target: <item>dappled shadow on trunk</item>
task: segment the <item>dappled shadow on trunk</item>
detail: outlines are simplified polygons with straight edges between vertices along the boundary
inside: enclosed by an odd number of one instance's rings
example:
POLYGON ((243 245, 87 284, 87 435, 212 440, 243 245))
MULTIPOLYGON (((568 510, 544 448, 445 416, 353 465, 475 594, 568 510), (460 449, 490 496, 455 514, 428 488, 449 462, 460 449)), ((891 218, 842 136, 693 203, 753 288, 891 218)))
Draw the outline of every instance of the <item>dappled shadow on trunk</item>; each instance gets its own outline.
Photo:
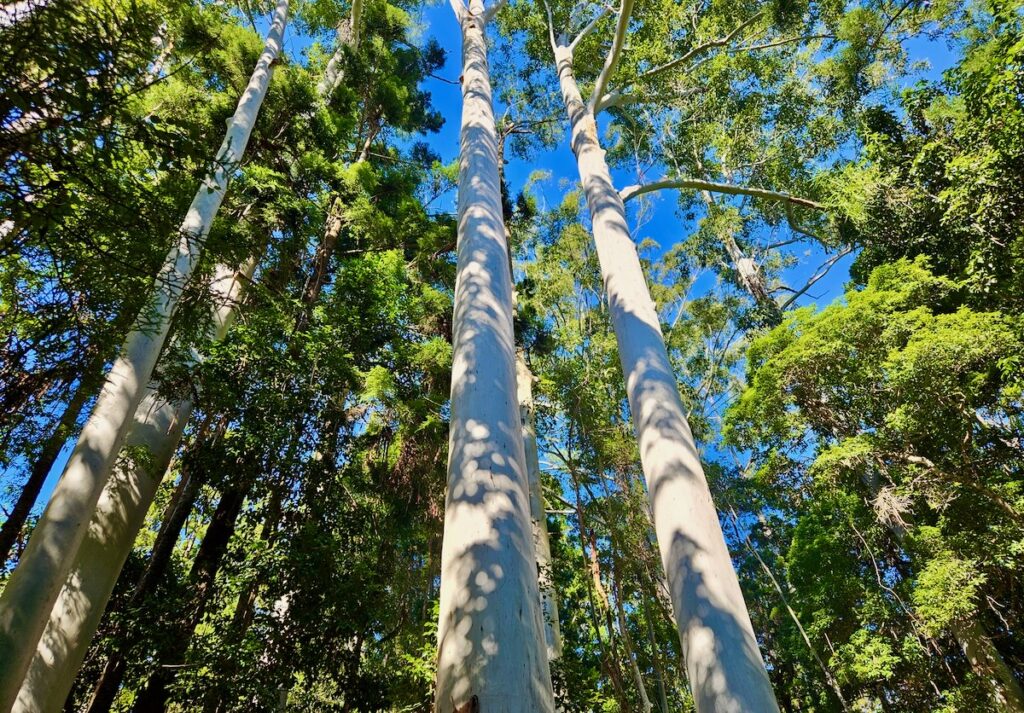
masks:
POLYGON ((450 713, 477 709, 490 712, 551 711, 553 705, 540 610, 529 508, 528 487, 516 390, 511 278, 501 206, 496 133, 492 108, 482 21, 474 16, 464 19, 463 119, 460 160, 458 261, 454 320, 450 452, 443 547, 436 712, 450 713))

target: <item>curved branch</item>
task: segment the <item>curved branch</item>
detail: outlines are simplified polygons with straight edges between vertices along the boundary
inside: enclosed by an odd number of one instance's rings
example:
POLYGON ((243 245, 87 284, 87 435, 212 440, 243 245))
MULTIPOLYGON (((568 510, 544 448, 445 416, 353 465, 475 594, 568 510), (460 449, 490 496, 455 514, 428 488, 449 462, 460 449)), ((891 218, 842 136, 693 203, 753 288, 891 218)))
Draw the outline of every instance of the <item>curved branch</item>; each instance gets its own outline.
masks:
POLYGON ((506 5, 507 0, 498 0, 493 5, 484 12, 483 19, 486 24, 506 5))
POLYGON ((664 179, 647 184, 628 186, 620 191, 620 196, 624 202, 644 194, 665 189, 685 189, 702 190, 731 195, 743 195, 782 202, 821 211, 827 209, 824 205, 811 200, 794 196, 784 192, 774 191, 762 188, 707 181, 696 179, 680 179, 664 179))

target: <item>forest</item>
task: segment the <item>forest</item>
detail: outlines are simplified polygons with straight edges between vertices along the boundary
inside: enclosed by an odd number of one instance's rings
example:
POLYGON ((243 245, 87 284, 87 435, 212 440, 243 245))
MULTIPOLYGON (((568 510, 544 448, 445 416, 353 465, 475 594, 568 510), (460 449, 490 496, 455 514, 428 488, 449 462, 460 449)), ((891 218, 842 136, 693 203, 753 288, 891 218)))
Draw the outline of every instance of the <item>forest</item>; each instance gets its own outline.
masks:
POLYGON ((250 0, 2 0, 0 33, 0 713, 308 711, 438 713, 1024 713, 1024 2, 1017 0, 250 0))

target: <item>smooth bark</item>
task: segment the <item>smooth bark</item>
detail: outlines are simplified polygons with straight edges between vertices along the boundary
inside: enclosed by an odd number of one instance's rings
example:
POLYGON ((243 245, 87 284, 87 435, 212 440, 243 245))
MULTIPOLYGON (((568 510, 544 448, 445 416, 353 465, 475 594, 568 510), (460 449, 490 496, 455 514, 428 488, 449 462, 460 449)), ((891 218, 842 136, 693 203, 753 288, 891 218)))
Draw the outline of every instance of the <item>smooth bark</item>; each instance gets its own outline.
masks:
MULTIPOLYGON (((159 397, 157 384, 153 383, 137 412, 126 442, 128 449, 100 497, 87 534, 80 547, 71 573, 54 607, 14 707, 16 712, 59 711, 70 690, 114 588, 162 479, 180 442, 192 410, 191 401, 170 402, 159 397)), ((214 302, 210 338, 218 342, 225 337, 236 312, 243 288, 256 266, 252 259, 239 274, 227 267, 219 267, 212 285, 214 302)))
POLYGON ((517 380, 518 398, 528 478, 531 519, 537 565, 541 612, 544 621, 546 646, 549 660, 560 658, 562 651, 562 640, 559 621, 557 593, 555 589, 551 570, 552 560, 547 525, 547 517, 542 489, 535 421, 535 410, 532 389, 534 378, 522 352, 517 351, 517 380))
POLYGON ((497 713, 554 712, 553 692, 545 648, 530 517, 526 464, 516 399, 515 351, 512 314, 512 288, 503 220, 497 160, 497 135, 492 105, 485 35, 486 15, 482 0, 471 0, 468 9, 453 1, 463 36, 463 103, 458 200, 457 276, 454 303, 450 445, 442 558, 435 712, 440 713, 475 710, 497 713))
POLYGON ((564 44, 553 43, 560 85, 571 128, 571 142, 592 219, 594 236, 641 456, 662 562, 666 573, 694 700, 698 712, 773 713, 778 709, 688 423, 686 419, 659 322, 629 229, 622 198, 615 188, 598 139, 594 113, 584 102, 573 73, 571 53, 564 44))
POLYGON ((197 263, 201 249, 226 192, 231 173, 238 168, 268 86, 274 62, 281 50, 289 1, 279 0, 263 52, 230 122, 213 170, 206 176, 187 213, 176 242, 159 273, 152 298, 111 369, 61 478, 0 600, 0 711, 12 706, 54 604, 73 565, 75 557, 128 432, 134 413, 142 400, 181 295, 197 263))

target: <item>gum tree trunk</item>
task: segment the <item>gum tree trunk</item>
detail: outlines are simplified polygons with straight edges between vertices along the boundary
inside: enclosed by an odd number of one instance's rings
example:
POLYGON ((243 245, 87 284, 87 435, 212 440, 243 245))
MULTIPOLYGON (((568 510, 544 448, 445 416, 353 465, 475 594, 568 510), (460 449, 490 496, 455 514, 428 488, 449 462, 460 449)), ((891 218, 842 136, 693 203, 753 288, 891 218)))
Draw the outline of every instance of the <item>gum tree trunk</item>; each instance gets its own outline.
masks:
MULTIPOLYGON (((125 446, 141 450, 132 455, 126 454, 104 489, 68 580, 58 598, 18 696, 14 709, 18 713, 59 712, 67 698, 118 579, 162 479, 177 449, 192 411, 191 401, 168 402, 157 395, 158 386, 152 383, 136 414, 125 446)), ((250 277, 255 267, 254 259, 238 274, 226 267, 220 267, 213 283, 214 306, 211 339, 218 342, 225 337, 233 320, 244 282, 250 277)))
POLYGON ((463 103, 458 200, 458 260, 454 305, 450 448, 442 556, 435 713, 482 711, 490 713, 554 713, 553 693, 545 648, 529 507, 528 481, 516 396, 515 351, 512 314, 512 288, 503 220, 497 160, 497 137, 487 62, 483 0, 471 0, 468 8, 455 6, 463 37, 463 103))
POLYGON ((530 507, 538 574, 541 612, 544 621, 545 639, 549 661, 559 658, 562 652, 562 640, 559 621, 557 597, 551 571, 551 555, 546 513, 541 484, 532 390, 534 377, 526 362, 522 351, 517 351, 517 384, 520 415, 529 484, 530 507))
POLYGON ((684 410, 655 309, 627 223, 623 201, 614 186, 597 135, 595 117, 583 101, 573 73, 571 52, 563 44, 555 50, 560 87, 571 125, 571 142, 592 219, 594 236, 641 456, 660 553, 667 579, 696 708, 699 713, 775 713, 778 708, 764 665, 684 410))
POLYGON ((279 0, 263 52, 230 122, 213 170, 205 177, 185 217, 176 242, 157 277, 153 296, 108 374, 90 418, 86 422, 64 472, 30 540, 26 550, 0 598, 0 710, 7 710, 14 702, 54 604, 66 580, 98 502, 143 396, 168 332, 173 313, 198 260, 202 245, 223 199, 232 172, 237 169, 267 90, 274 61, 281 50, 289 1, 279 0))

